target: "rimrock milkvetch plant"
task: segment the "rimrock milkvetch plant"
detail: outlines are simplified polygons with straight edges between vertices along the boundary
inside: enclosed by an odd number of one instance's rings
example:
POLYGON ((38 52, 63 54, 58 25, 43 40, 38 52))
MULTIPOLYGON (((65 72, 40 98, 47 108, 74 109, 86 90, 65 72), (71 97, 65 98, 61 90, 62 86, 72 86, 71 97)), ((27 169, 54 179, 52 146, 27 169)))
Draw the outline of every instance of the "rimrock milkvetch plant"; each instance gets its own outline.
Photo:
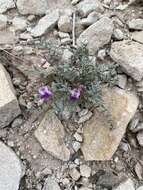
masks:
POLYGON ((77 48, 71 49, 73 55, 69 63, 63 63, 56 66, 56 71, 54 76, 51 81, 44 86, 39 88, 39 96, 43 101, 51 104, 56 113, 62 112, 65 106, 67 106, 71 112, 75 111, 79 108, 90 108, 94 107, 101 111, 106 111, 106 108, 102 99, 102 89, 103 85, 108 85, 106 86, 113 87, 116 83, 117 79, 116 70, 116 65, 112 64, 101 64, 97 63, 94 57, 90 56, 88 50, 85 45, 77 48))

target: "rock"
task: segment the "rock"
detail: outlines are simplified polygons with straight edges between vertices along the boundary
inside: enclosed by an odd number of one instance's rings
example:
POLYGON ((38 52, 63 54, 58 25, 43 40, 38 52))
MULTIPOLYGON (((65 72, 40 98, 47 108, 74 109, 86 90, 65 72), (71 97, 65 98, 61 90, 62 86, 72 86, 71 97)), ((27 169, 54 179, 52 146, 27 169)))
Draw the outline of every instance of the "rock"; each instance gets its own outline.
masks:
POLYGON ((72 25, 71 18, 69 16, 65 15, 61 16, 58 22, 58 27, 61 32, 63 32, 68 33, 72 31, 72 25))
POLYGON ((79 171, 75 168, 71 169, 69 173, 72 178, 74 181, 78 181, 80 177, 80 175, 79 171))
POLYGON ((81 147, 81 146, 80 142, 74 141, 72 145, 74 151, 77 152, 81 147))
POLYGON ((133 32, 131 35, 132 39, 138 42, 143 44, 143 31, 138 31, 140 32, 133 32))
POLYGON ((132 180, 131 179, 127 179, 126 181, 122 183, 117 187, 112 190, 135 190, 134 184, 132 180))
POLYGON ((51 12, 45 16, 41 18, 36 26, 31 30, 31 34, 33 37, 37 37, 41 36, 47 32, 49 32, 56 24, 59 18, 59 11, 57 10, 53 11, 55 12, 51 12))
POLYGON ((80 172, 81 176, 88 178, 90 177, 91 173, 91 168, 89 166, 85 165, 80 165, 80 172))
POLYGON ((143 190, 143 186, 139 186, 141 187, 137 188, 137 190, 143 190))
POLYGON ((10 124, 10 121, 11 123, 13 119, 21 113, 18 103, 18 102, 15 95, 13 86, 12 85, 11 80, 9 75, 1 64, 0 65, 0 128, 2 128, 10 124))
POLYGON ((15 7, 15 4, 13 0, 0 0, 0 13, 5 13, 7 10, 15 7))
POLYGON ((66 178, 62 179, 62 184, 65 186, 69 184, 70 184, 70 182, 69 178, 66 178))
POLYGON ((8 30, 4 30, 0 31, 0 45, 14 44, 16 41, 16 37, 14 33, 15 32, 12 32, 8 30))
POLYGON ((79 3, 77 6, 77 8, 80 14, 84 17, 85 17, 90 13, 94 11, 102 13, 104 10, 104 9, 101 3, 99 2, 101 1, 95 0, 97 1, 93 0, 84 0, 80 2, 79 3))
POLYGON ((7 25, 7 16, 1 14, 0 17, 0 30, 5 29, 7 25))
POLYGON ((92 117, 93 113, 90 111, 88 111, 88 113, 80 117, 78 121, 78 124, 81 124, 87 121, 92 117))
POLYGON ((46 0, 28 0, 30 1, 24 0, 17 0, 16 4, 19 12, 23 15, 31 14, 32 15, 41 15, 45 14, 48 8, 48 5, 46 0))
POLYGON ((22 165, 19 159, 13 151, 3 143, 0 140, 0 189, 3 190, 18 190, 19 188, 20 178, 21 180, 22 174, 22 165))
MULTIPOLYGON (((61 39, 66 38, 70 38, 70 35, 68 33, 62 32, 58 32, 58 35, 61 39)), ((66 50, 70 51, 67 49, 66 49, 66 50)))
POLYGON ((89 27, 83 32, 82 32, 77 41, 77 43, 79 46, 83 44, 87 44, 88 49, 90 54, 95 54, 99 48, 103 47, 105 45, 110 41, 112 33, 113 33, 113 25, 112 20, 107 17, 104 17, 102 18, 94 24, 89 27), (94 40, 94 44, 93 42, 94 40))
POLYGON ((24 33, 26 32, 20 34, 20 39, 27 40, 31 40, 32 38, 32 36, 28 33, 24 33))
POLYGON ((132 128, 132 132, 135 133, 143 130, 143 123, 141 122, 139 122, 133 130, 132 128))
POLYGON ((117 84, 120 88, 125 89, 125 88, 127 84, 127 76, 122 74, 120 74, 119 76, 118 74, 118 79, 117 84))
POLYGON ((137 176, 139 180, 142 180, 143 178, 143 170, 142 165, 138 162, 135 166, 135 171, 137 176))
POLYGON ((123 40, 124 36, 123 32, 119 29, 115 29, 113 35, 116 40, 123 40))
POLYGON ((22 125, 23 121, 21 118, 16 118, 13 122, 11 126, 12 126, 12 128, 16 127, 20 127, 22 125))
POLYGON ((18 31, 19 30, 20 31, 24 31, 25 30, 27 26, 27 22, 24 18, 18 17, 14 17, 13 21, 12 19, 12 23, 13 25, 15 30, 18 31))
POLYGON ((97 181, 96 184, 101 186, 103 188, 101 189, 107 188, 108 189, 112 189, 114 185, 115 186, 116 185, 121 181, 120 176, 115 175, 114 173, 110 171, 108 172, 102 170, 100 176, 99 176, 97 181))
POLYGON ((137 135, 137 139, 140 146, 143 146, 143 131, 139 131, 137 135))
POLYGON ((143 19, 139 18, 137 19, 132 19, 132 20, 128 22, 129 29, 139 30, 143 30, 143 19))
POLYGON ((106 56, 106 50, 104 49, 102 49, 98 51, 97 58, 103 61, 106 56))
POLYGON ((82 140, 83 140, 81 135, 80 134, 76 132, 74 135, 74 138, 77 140, 75 141, 82 142, 82 140))
POLYGON ((133 132, 139 123, 140 117, 139 119, 139 114, 135 114, 130 123, 129 122, 129 127, 128 127, 130 131, 132 131, 133 132))
POLYGON ((74 5, 75 5, 81 1, 79 0, 72 0, 71 4, 74 5))
POLYGON ((96 12, 91 12, 88 16, 87 18, 83 18, 81 21, 81 23, 82 25, 87 27, 88 26, 92 25, 93 24, 99 20, 99 17, 96 12))
POLYGON ((42 190, 61 190, 60 186, 58 184, 55 180, 56 179, 54 179, 50 177, 48 177, 45 182, 44 184, 44 188, 43 186, 42 190))
POLYGON ((65 39, 61 39, 61 45, 67 45, 71 44, 72 40, 69 38, 63 38, 65 39))
POLYGON ((114 61, 118 63, 126 73, 136 80, 139 81, 142 79, 143 75, 143 45, 140 44, 136 42, 125 40, 121 42, 114 42, 111 47, 110 55, 114 61))
POLYGON ((63 126, 60 121, 54 113, 50 110, 45 115, 42 121, 39 126, 35 132, 35 136, 40 143, 44 150, 50 153, 57 158, 62 160, 65 161, 69 160, 70 156, 70 153, 64 142, 65 134, 65 132, 63 126))
POLYGON ((112 88, 114 89, 104 89, 103 92, 103 99, 105 103, 105 105, 111 116, 111 119, 114 127, 111 130, 111 122, 109 122, 108 116, 105 116, 105 114, 97 111, 98 110, 95 110, 95 114, 85 125, 83 129, 83 137, 84 141, 82 146, 81 149, 83 153, 85 160, 110 160, 115 152, 126 130, 127 125, 134 115, 136 111, 139 104, 139 101, 137 97, 134 93, 125 91, 121 89, 117 88, 112 88))

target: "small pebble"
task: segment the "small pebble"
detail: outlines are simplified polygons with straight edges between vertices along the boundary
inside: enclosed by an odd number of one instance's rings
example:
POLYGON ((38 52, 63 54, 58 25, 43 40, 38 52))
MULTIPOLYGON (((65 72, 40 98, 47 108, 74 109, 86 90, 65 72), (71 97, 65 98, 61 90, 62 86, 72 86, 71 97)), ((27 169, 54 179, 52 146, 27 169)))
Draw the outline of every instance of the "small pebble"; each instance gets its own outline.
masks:
POLYGON ((79 171, 75 168, 74 167, 71 171, 70 169, 70 173, 69 173, 72 178, 74 181, 78 181, 81 175, 80 175, 79 171))
POLYGON ((80 170, 81 176, 88 178, 90 177, 91 173, 91 168, 89 166, 85 165, 80 165, 80 170))

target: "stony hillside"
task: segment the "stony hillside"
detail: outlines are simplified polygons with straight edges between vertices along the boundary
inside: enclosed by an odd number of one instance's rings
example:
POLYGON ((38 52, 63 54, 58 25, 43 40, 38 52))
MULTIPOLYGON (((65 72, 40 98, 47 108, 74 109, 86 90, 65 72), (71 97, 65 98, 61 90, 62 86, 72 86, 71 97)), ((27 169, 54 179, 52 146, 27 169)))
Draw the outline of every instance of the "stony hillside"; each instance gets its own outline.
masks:
POLYGON ((143 66, 143 0, 0 0, 0 190, 143 190, 143 66))

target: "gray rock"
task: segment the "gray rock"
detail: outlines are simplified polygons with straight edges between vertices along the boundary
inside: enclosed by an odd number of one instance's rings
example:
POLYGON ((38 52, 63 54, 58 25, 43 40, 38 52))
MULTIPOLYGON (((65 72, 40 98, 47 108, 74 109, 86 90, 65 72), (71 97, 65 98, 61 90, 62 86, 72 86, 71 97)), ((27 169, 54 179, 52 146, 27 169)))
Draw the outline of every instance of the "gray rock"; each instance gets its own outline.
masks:
POLYGON ((139 131, 137 135, 137 139, 140 146, 143 146, 143 131, 139 131))
POLYGON ((82 140, 83 140, 81 135, 80 134, 76 132, 74 135, 74 138, 77 140, 75 141, 82 142, 82 140))
POLYGON ((132 129, 132 132, 135 133, 143 130, 143 123, 141 122, 140 121, 134 129, 132 129))
POLYGON ((140 32, 135 32, 131 33, 131 35, 132 39, 138 42, 143 44, 143 31, 138 31, 140 32))
POLYGON ((102 18, 94 24, 89 27, 83 32, 82 32, 77 41, 77 43, 79 46, 83 44, 87 44, 88 49, 90 54, 95 54, 99 48, 103 47, 106 44, 110 42, 111 36, 113 32, 113 25, 112 20, 107 17, 104 17, 102 18), (93 42, 94 40, 94 44, 93 42))
POLYGON ((0 30, 5 29, 7 25, 7 16, 1 14, 0 17, 0 30))
POLYGON ((122 183, 117 187, 112 190, 135 190, 134 184, 132 180, 131 179, 127 179, 126 181, 122 183))
POLYGON ((99 20, 99 15, 95 12, 91 12, 88 16, 87 18, 83 18, 81 21, 81 24, 84 26, 89 26, 93 24, 99 20))
POLYGON ((96 184, 101 186, 103 190, 105 188, 110 189, 114 187, 116 185, 120 183, 121 179, 120 180, 121 177, 116 175, 110 171, 108 172, 104 172, 103 170, 103 174, 101 173, 96 183, 96 184))
POLYGON ((70 152, 66 146, 64 142, 65 134, 64 128, 62 124, 55 114, 51 111, 48 111, 45 115, 42 121, 39 126, 35 132, 35 136, 40 143, 44 150, 50 153, 57 158, 62 160, 65 161, 69 160, 70 156, 70 152))
POLYGON ((59 18, 59 12, 58 10, 54 10, 54 12, 51 12, 49 13, 45 16, 41 18, 36 26, 31 30, 31 34, 33 37, 37 37, 41 36, 47 32, 49 32, 56 24, 59 18))
POLYGON ((76 168, 72 168, 74 169, 71 169, 69 173, 73 180, 76 181, 80 178, 80 173, 79 172, 76 168))
POLYGON ((20 178, 21 180, 22 174, 22 167, 21 163, 19 159, 16 155, 11 149, 1 142, 0 143, 0 189, 3 190, 18 190, 19 188, 20 178))
POLYGON ((18 30, 21 31, 25 30, 27 26, 27 20, 21 17, 14 17, 12 21, 12 23, 14 27, 14 28, 17 32, 18 30))
POLYGON ((139 180, 142 180, 143 178, 143 170, 142 166, 138 161, 136 165, 135 164, 135 169, 134 169, 139 180))
POLYGON ((2 128, 6 126, 17 116, 21 113, 18 103, 18 102, 15 95, 13 86, 12 85, 11 80, 9 75, 1 64, 0 65, 0 128, 2 128))
POLYGON ((81 146, 80 142, 74 141, 72 145, 74 151, 77 152, 81 147, 81 146))
POLYGON ((119 42, 114 42, 111 47, 111 50, 110 55, 114 61, 118 63, 126 73, 136 80, 139 81, 142 79, 143 75, 143 45, 140 44, 136 42, 124 40, 125 41, 119 42))
POLYGON ((88 111, 88 113, 80 117, 78 121, 78 124, 81 124, 87 121, 92 117, 93 113, 90 111, 88 111))
POLYGON ((7 10, 15 7, 15 4, 13 0, 0 0, 0 13, 5 13, 7 10))
POLYGON ((124 33, 119 29, 115 29, 113 35, 116 40, 123 40, 124 36, 124 33))
POLYGON ((137 188, 137 190, 143 190, 143 186, 139 186, 141 187, 137 188))
POLYGON ((83 17, 85 17, 90 13, 93 11, 99 12, 103 12, 104 10, 104 9, 101 3, 99 2, 101 1, 95 0, 97 1, 93 0, 84 0, 80 2, 77 6, 77 8, 80 13, 83 17))
POLYGON ((137 126, 139 122, 140 119, 138 114, 135 114, 130 123, 129 124, 129 130, 131 130, 133 132, 137 126))
POLYGON ((117 84, 120 88, 125 89, 125 88, 127 84, 127 76, 122 74, 118 75, 118 80, 117 84))
POLYGON ((61 45, 67 45, 71 44, 72 40, 69 38, 63 38, 65 39, 61 39, 61 45))
POLYGON ((24 15, 30 14, 37 15, 41 15, 45 14, 48 8, 47 0, 27 0, 29 1, 25 0, 17 0, 16 4, 19 12, 24 15))
MULTIPOLYGON (((62 32, 58 32, 58 35, 61 39, 66 38, 70 38, 70 35, 68 33, 62 32)), ((67 48, 66 51, 68 50, 69 51, 67 48)))
POLYGON ((0 45, 4 45, 17 43, 16 42, 16 38, 15 33, 10 31, 6 29, 7 30, 4 30, 0 31, 0 45))
POLYGON ((72 0, 71 4, 74 5, 75 5, 81 1, 82 0, 72 0))
POLYGON ((20 127, 22 125, 23 121, 21 118, 16 118, 13 122, 11 126, 12 128, 16 127, 20 127))
POLYGON ((128 22, 128 25, 130 29, 139 30, 143 30, 143 19, 139 18, 137 19, 132 19, 132 20, 128 22))
POLYGON ((50 177, 48 177, 45 182, 44 184, 44 188, 43 186, 42 190, 61 190, 60 186, 58 184, 55 180, 56 179, 54 179, 50 177))
POLYGON ((66 15, 62 15, 64 16, 61 16, 58 22, 58 27, 61 32, 66 32, 67 33, 71 32, 72 28, 72 22, 70 17, 66 15))
POLYGON ((99 50, 97 55, 98 59, 99 59, 103 61, 106 56, 106 50, 104 49, 100 49, 102 50, 99 50))
POLYGON ((115 152, 126 130, 126 128, 128 124, 134 115, 136 111, 139 104, 139 101, 137 97, 134 93, 128 92, 118 88, 114 88, 116 89, 107 89, 103 90, 103 99, 105 103, 105 105, 107 109, 110 114, 110 117, 111 121, 109 121, 109 116, 105 116, 104 113, 101 113, 96 110, 95 109, 95 114, 85 125, 83 129, 83 138, 84 140, 81 149, 83 153, 85 160, 110 160, 115 152), (112 120, 113 129, 111 129, 111 122, 112 120))
POLYGON ((88 178, 90 177, 91 173, 91 168, 89 166, 85 165, 80 165, 80 172, 81 176, 88 178))

